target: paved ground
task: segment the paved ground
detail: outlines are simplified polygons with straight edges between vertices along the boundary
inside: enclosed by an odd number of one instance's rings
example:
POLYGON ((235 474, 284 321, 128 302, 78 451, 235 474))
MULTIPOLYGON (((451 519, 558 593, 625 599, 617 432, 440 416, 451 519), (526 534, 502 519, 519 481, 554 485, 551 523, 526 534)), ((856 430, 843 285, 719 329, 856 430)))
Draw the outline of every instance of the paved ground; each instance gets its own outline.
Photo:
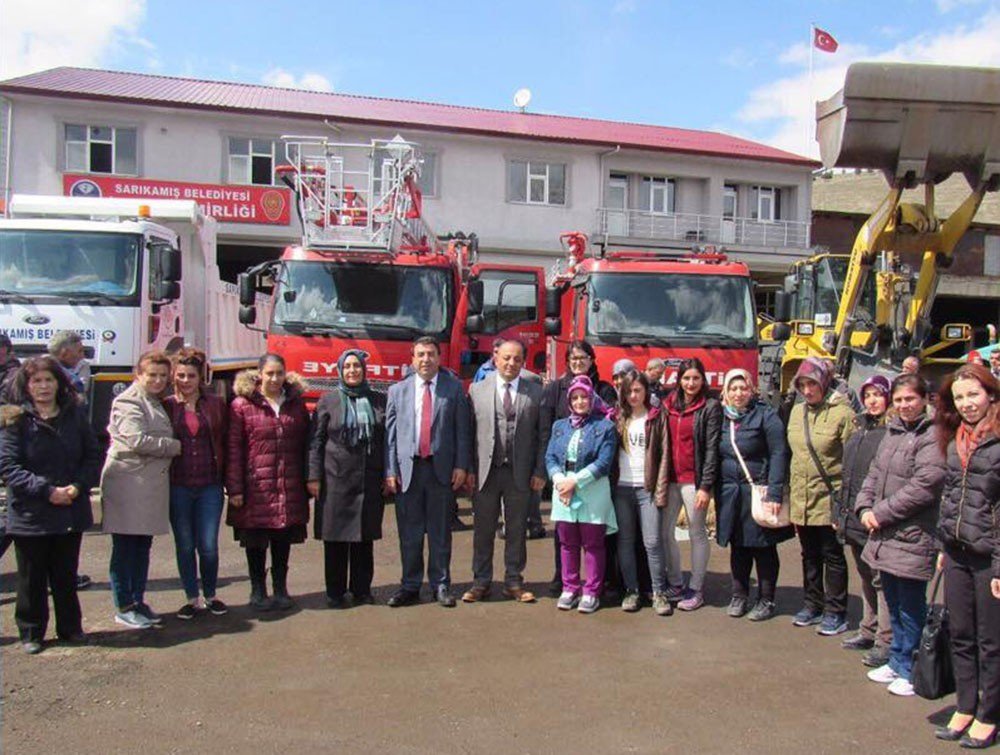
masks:
MULTIPOLYGON (((228 616, 181 622, 169 615, 162 631, 121 631, 111 621, 111 599, 106 585, 109 539, 93 532, 84 539, 83 570, 96 577, 94 587, 82 595, 86 626, 95 644, 81 649, 50 646, 37 658, 22 654, 13 625, 13 553, 2 563, 2 749, 4 753, 246 752, 249 745, 259 752, 448 753, 846 752, 852 749, 883 753, 956 752, 956 746, 934 741, 931 722, 940 722, 954 700, 895 699, 866 679, 858 655, 839 649, 839 641, 791 626, 789 617, 800 605, 798 551, 794 541, 783 546, 778 618, 760 625, 726 618, 722 607, 728 602, 728 553, 713 547, 707 607, 694 613, 660 619, 647 609, 633 616, 608 608, 592 616, 558 613, 551 598, 526 606, 499 600, 447 610, 431 603, 395 610, 379 605, 340 611, 324 610, 320 546, 314 541, 292 549, 291 586, 300 607, 293 613, 256 618, 245 607, 248 591, 242 552, 224 532, 221 597, 234 607, 228 616)), ((160 611, 175 610, 182 603, 169 536, 155 540, 149 602, 160 611)), ((392 507, 386 513, 387 538, 376 546, 376 592, 383 603, 399 574, 392 507)), ((551 539, 530 542, 528 577, 540 591, 551 574, 551 539)), ((453 567, 458 590, 470 579, 471 533, 457 533, 453 567)))

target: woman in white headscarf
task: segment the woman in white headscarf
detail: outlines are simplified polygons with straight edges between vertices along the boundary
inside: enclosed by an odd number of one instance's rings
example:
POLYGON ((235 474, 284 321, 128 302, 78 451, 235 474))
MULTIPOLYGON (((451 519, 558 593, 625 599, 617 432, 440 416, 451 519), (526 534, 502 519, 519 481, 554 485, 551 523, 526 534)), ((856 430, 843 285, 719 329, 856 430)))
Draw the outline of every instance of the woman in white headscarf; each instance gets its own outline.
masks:
POLYGON ((738 619, 749 612, 749 620, 760 621, 771 618, 775 612, 775 591, 780 565, 776 544, 795 536, 791 526, 778 529, 761 527, 752 517, 751 488, 744 465, 756 484, 767 486, 767 506, 780 507, 786 475, 788 453, 784 427, 776 411, 757 398, 751 376, 746 370, 732 369, 725 376, 722 394, 723 424, 720 440, 720 472, 715 493, 717 521, 716 539, 720 546, 731 546, 732 596, 727 615, 738 619), (750 576, 755 563, 757 568, 758 594, 756 602, 751 603, 749 594, 750 576))

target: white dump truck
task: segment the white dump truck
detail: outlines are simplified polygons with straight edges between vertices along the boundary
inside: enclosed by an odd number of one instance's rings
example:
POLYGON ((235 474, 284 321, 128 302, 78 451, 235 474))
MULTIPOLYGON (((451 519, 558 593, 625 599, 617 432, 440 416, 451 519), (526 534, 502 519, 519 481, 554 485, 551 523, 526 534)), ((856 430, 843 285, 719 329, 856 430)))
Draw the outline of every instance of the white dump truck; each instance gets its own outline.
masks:
POLYGON ((265 347, 263 336, 238 324, 239 303, 236 286, 220 279, 216 253, 216 221, 203 215, 195 201, 13 195, 6 216, 0 220, 0 331, 8 335, 19 358, 45 353, 49 338, 59 330, 75 330, 82 335, 92 378, 88 401, 94 426, 102 431, 106 425, 111 400, 131 382, 132 368, 140 354, 153 348, 173 352, 185 345, 203 348, 210 362, 207 378, 215 390, 222 392, 237 370, 254 363, 265 347))

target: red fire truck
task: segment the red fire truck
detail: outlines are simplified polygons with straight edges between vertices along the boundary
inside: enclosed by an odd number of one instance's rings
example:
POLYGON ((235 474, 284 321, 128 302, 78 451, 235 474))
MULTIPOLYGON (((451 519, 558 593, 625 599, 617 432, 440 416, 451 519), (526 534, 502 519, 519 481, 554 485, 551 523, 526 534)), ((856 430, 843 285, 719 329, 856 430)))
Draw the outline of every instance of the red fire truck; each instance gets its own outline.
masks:
POLYGON ((381 388, 402 378, 410 362, 410 342, 420 335, 431 335, 441 343, 442 364, 467 380, 490 355, 495 336, 517 336, 528 345, 527 367, 541 371, 545 358, 543 318, 545 295, 543 271, 539 268, 478 263, 476 235, 457 234, 440 240, 425 222, 418 182, 420 161, 417 146, 399 137, 362 144, 334 143, 322 138, 283 136, 287 163, 277 168, 284 181, 295 191, 303 235, 302 244, 288 247, 279 259, 256 266, 240 276, 241 323, 252 326, 257 317, 255 301, 258 294, 270 295, 273 305, 266 327, 268 350, 285 356, 288 368, 303 375, 310 400, 337 383, 336 360, 345 348, 360 348, 368 353, 369 380, 381 388))
POLYGON ((548 375, 553 378, 565 369, 566 351, 571 340, 585 339, 594 345, 600 376, 610 380, 612 366, 617 359, 629 358, 641 369, 649 358, 660 357, 668 364, 664 380, 671 385, 677 381, 677 366, 683 358, 698 357, 703 361, 711 387, 720 388, 726 370, 739 367, 748 370, 756 381, 758 362, 754 301, 749 270, 744 263, 727 260, 727 256, 708 247, 688 253, 660 251, 614 251, 589 254, 586 235, 572 231, 560 237, 568 255, 552 273, 546 299, 546 333, 559 333, 548 340, 548 375))

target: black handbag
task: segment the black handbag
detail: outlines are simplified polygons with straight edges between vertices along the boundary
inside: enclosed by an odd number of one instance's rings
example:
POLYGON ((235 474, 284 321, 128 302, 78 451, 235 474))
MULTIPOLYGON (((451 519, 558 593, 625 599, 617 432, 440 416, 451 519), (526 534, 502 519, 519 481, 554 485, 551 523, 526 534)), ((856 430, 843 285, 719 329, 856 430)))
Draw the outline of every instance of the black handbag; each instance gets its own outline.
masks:
POLYGON ((934 578, 931 597, 925 625, 923 629, 918 647, 914 652, 911 680, 915 693, 925 699, 936 700, 955 691, 955 683, 952 660, 947 607, 935 602, 942 578, 943 570, 939 570, 934 578))

